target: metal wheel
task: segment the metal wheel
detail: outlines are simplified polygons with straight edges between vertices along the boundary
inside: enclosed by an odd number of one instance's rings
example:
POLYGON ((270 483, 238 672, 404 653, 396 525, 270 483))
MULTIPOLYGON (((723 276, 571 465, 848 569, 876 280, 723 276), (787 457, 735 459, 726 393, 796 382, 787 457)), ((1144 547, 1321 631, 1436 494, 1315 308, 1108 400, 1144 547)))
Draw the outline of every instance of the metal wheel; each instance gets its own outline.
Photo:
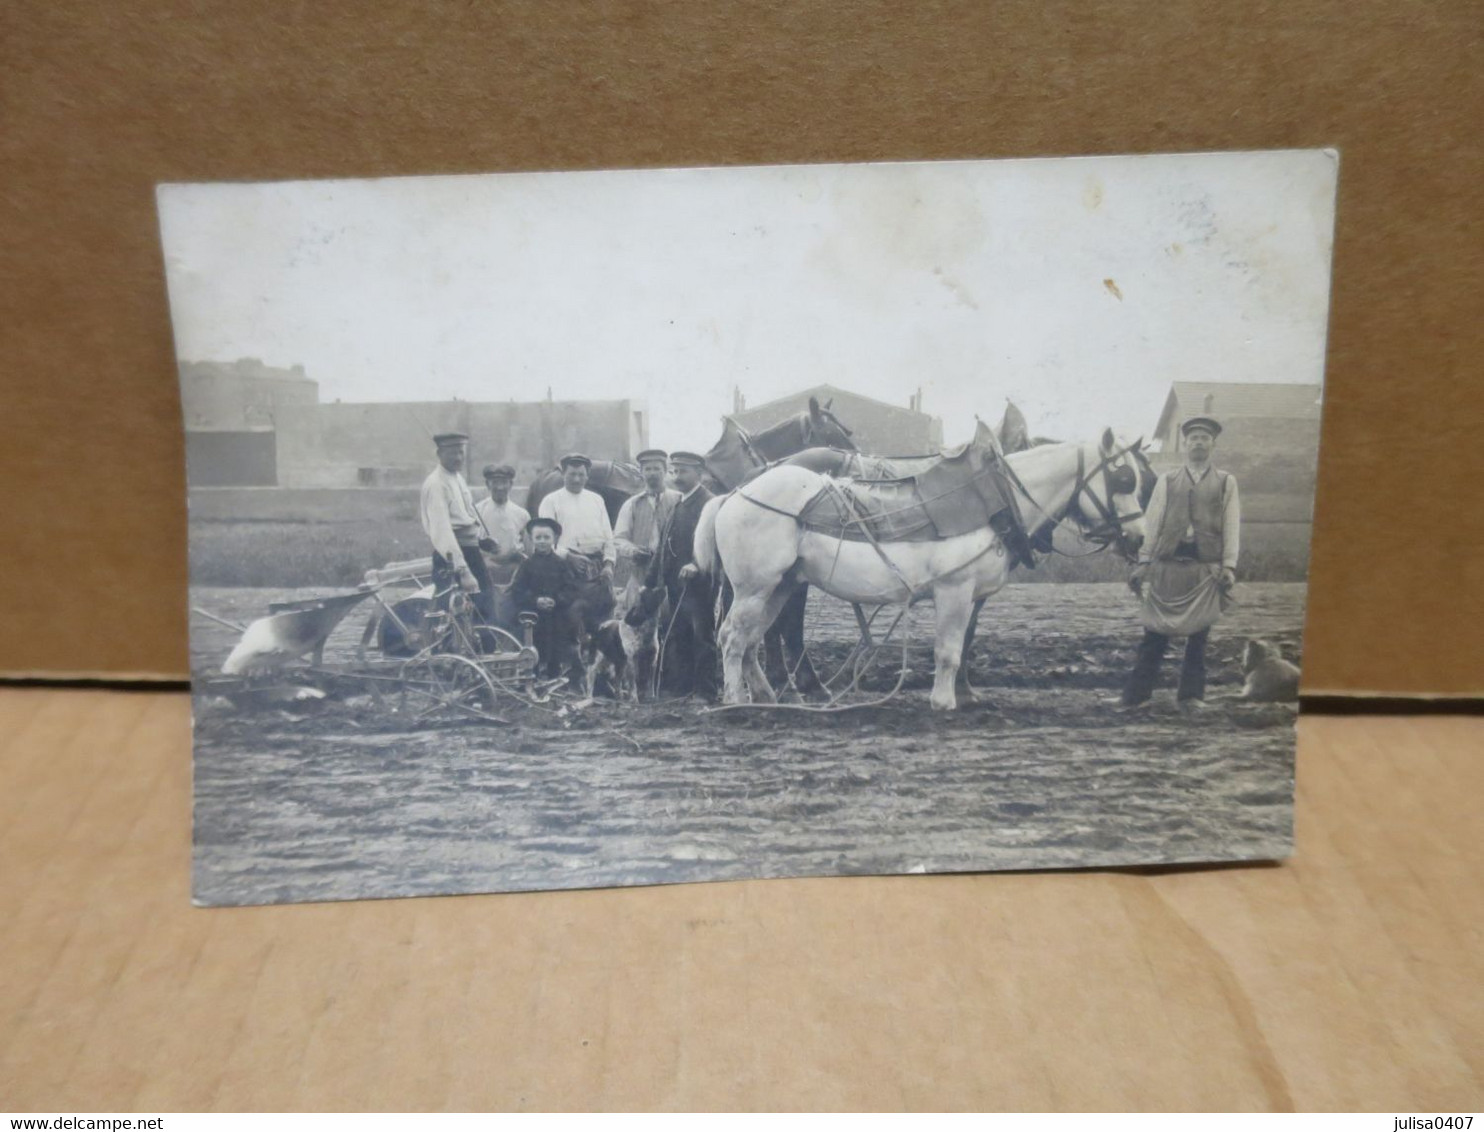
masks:
POLYGON ((399 712, 407 718, 418 722, 474 718, 500 723, 510 722, 493 713, 499 692, 488 672, 480 663, 458 654, 426 652, 404 663, 399 675, 399 712))

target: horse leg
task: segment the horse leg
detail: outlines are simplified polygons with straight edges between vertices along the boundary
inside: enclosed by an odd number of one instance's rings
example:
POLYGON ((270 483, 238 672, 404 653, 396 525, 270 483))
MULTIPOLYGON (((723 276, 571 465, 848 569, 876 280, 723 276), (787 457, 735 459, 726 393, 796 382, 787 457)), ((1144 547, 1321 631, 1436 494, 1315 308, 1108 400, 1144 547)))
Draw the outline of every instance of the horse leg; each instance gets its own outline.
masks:
MULTIPOLYGON (((779 623, 775 622, 765 631, 763 644, 764 660, 764 668, 770 681, 781 688, 786 686, 788 681, 788 664, 784 649, 784 633, 779 623)), ((779 618, 786 617, 787 609, 779 618)))
POLYGON ((966 628, 973 609, 973 590, 971 584, 961 582, 957 584, 935 586, 933 598, 936 611, 935 642, 935 679, 930 701, 933 708, 939 710, 953 710, 957 705, 955 687, 957 675, 962 659, 966 628))
POLYGON ((956 695, 962 701, 973 703, 980 698, 968 679, 972 661, 972 650, 976 634, 978 617, 987 598, 982 597, 974 601, 965 634, 961 662, 957 675, 956 695))
MULTIPOLYGON (((754 702, 777 703, 777 696, 765 671, 759 662, 758 645, 755 641, 753 646, 746 651, 744 658, 744 674, 754 702)), ((785 579, 768 596, 759 616, 763 625, 772 626, 792 597, 797 585, 785 579)))
POLYGON ((752 702, 777 703, 777 697, 766 672, 759 660, 759 645, 754 645, 745 652, 743 663, 744 678, 752 702))
MULTIPOLYGON (((744 669, 749 651, 754 650, 769 621, 762 619, 770 596, 765 593, 743 593, 738 592, 718 635, 723 664, 724 684, 724 703, 737 704, 746 702, 747 683, 744 678, 744 669)), ((752 659, 752 666, 756 666, 755 653, 752 659)))
POLYGON ((808 592, 808 583, 802 583, 792 592, 765 636, 766 654, 766 671, 770 680, 781 689, 791 684, 805 696, 822 691, 822 682, 813 666, 804 643, 804 621, 808 592))
POLYGON ((800 693, 807 696, 823 691, 823 683, 813 665, 805 644, 804 633, 805 615, 809 588, 806 582, 790 598, 780 614, 778 622, 782 636, 785 655, 792 667, 794 682, 800 693))

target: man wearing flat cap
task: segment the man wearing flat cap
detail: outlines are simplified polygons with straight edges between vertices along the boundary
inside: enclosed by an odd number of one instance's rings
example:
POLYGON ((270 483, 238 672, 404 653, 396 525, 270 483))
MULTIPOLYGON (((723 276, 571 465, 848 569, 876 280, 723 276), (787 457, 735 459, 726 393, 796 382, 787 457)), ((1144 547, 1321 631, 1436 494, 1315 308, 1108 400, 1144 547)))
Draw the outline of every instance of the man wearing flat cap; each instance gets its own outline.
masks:
POLYGON ((665 486, 668 454, 660 449, 645 449, 636 457, 646 486, 623 504, 614 527, 614 540, 620 567, 618 581, 623 594, 620 604, 624 612, 632 606, 644 584, 644 579, 659 544, 660 535, 680 497, 680 492, 665 486))
POLYGON ((538 509, 539 517, 554 520, 561 527, 556 553, 569 560, 586 584, 577 600, 582 622, 589 632, 595 631, 601 622, 612 614, 614 607, 613 586, 616 552, 612 526, 603 497, 585 488, 592 462, 585 454, 573 453, 562 457, 563 488, 543 497, 538 509))
POLYGON ((511 465, 490 465, 484 467, 483 476, 489 496, 476 504, 476 512, 485 538, 481 544, 494 586, 493 602, 498 626, 512 632, 518 632, 516 613, 509 598, 508 587, 527 550, 526 524, 531 520, 527 510, 509 498, 516 472, 511 465))
POLYGON ((420 499, 420 516, 423 528, 432 545, 432 572, 435 588, 442 593, 456 585, 467 591, 474 591, 473 603, 486 624, 494 621, 493 584, 480 549, 482 532, 470 489, 462 474, 467 457, 468 435, 449 431, 433 437, 437 452, 438 465, 423 482, 420 499))
POLYGON ((1208 415, 1189 418, 1180 426, 1186 463, 1160 477, 1144 515, 1146 538, 1128 584, 1141 599, 1141 614, 1145 630, 1133 670, 1121 698, 1122 706, 1135 707, 1150 700, 1172 637, 1185 637, 1186 644, 1176 699, 1183 713, 1194 714, 1204 708, 1206 672, 1205 657, 1210 630, 1231 602, 1240 547, 1240 504, 1236 477, 1215 467, 1211 460, 1222 425, 1208 415))
POLYGON ((481 522, 483 534, 496 545, 493 550, 486 548, 491 567, 490 573, 496 585, 507 585, 512 579, 516 568, 524 556, 526 527, 531 517, 525 508, 509 499, 516 471, 509 465, 486 465, 482 473, 489 496, 476 504, 476 513, 481 522))
POLYGON ((694 536, 703 508, 714 497, 702 483, 705 465, 703 457, 690 452, 672 452, 670 458, 673 479, 680 496, 662 533, 646 578, 646 592, 628 616, 630 620, 658 606, 664 595, 668 596, 673 617, 666 640, 662 680, 667 690, 677 694, 694 694, 709 702, 717 699, 717 655, 713 609, 714 592, 709 580, 694 564, 694 536))

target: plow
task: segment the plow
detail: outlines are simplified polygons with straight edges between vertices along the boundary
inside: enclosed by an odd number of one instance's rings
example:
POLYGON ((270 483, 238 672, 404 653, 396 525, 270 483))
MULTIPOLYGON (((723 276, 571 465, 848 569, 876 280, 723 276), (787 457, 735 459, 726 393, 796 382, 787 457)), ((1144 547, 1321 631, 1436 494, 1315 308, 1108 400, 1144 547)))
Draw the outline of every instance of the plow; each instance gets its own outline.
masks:
POLYGON ((540 682, 535 676, 539 656, 533 643, 534 617, 522 615, 522 637, 477 621, 472 601, 457 585, 438 592, 431 581, 431 560, 424 558, 371 570, 357 588, 328 596, 269 604, 268 615, 243 625, 196 607, 192 612, 241 633, 219 670, 197 682, 200 688, 244 708, 305 703, 333 696, 369 694, 383 709, 412 725, 476 721, 499 724, 512 722, 499 712, 505 703, 548 704, 557 693, 557 681, 540 682), (370 611, 351 660, 326 660, 329 638, 353 612, 370 611))

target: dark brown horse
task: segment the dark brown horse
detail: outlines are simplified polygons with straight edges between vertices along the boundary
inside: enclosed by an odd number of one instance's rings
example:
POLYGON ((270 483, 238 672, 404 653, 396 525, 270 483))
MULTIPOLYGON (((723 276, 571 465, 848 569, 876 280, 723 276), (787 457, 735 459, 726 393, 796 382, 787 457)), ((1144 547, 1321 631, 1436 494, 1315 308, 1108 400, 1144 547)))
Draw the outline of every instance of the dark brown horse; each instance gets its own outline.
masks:
MULTIPOLYGON (((644 481, 637 466, 628 463, 593 460, 586 487, 603 497, 611 522, 616 522, 619 510, 627 499, 644 489, 644 481)), ((526 509, 532 517, 537 516, 540 503, 546 496, 563 487, 563 474, 560 468, 553 468, 539 474, 529 487, 526 509)))
POLYGON ((852 452, 856 450, 851 431, 830 410, 830 401, 822 405, 811 396, 806 410, 754 434, 750 433, 730 417, 723 417, 723 435, 705 456, 708 489, 718 493, 731 491, 772 463, 809 449, 832 449, 852 452))
MULTIPOLYGON (((730 417, 723 417, 723 434, 706 455, 708 489, 726 493, 771 463, 813 447, 855 451, 850 430, 824 405, 811 397, 808 409, 754 434, 750 433, 730 417)), ((619 511, 625 501, 644 489, 644 481, 637 466, 629 463, 594 460, 586 487, 603 497, 612 522, 616 522, 619 511)), ((544 496, 563 487, 563 472, 554 467, 538 475, 529 488, 525 509, 534 517, 544 496)))

